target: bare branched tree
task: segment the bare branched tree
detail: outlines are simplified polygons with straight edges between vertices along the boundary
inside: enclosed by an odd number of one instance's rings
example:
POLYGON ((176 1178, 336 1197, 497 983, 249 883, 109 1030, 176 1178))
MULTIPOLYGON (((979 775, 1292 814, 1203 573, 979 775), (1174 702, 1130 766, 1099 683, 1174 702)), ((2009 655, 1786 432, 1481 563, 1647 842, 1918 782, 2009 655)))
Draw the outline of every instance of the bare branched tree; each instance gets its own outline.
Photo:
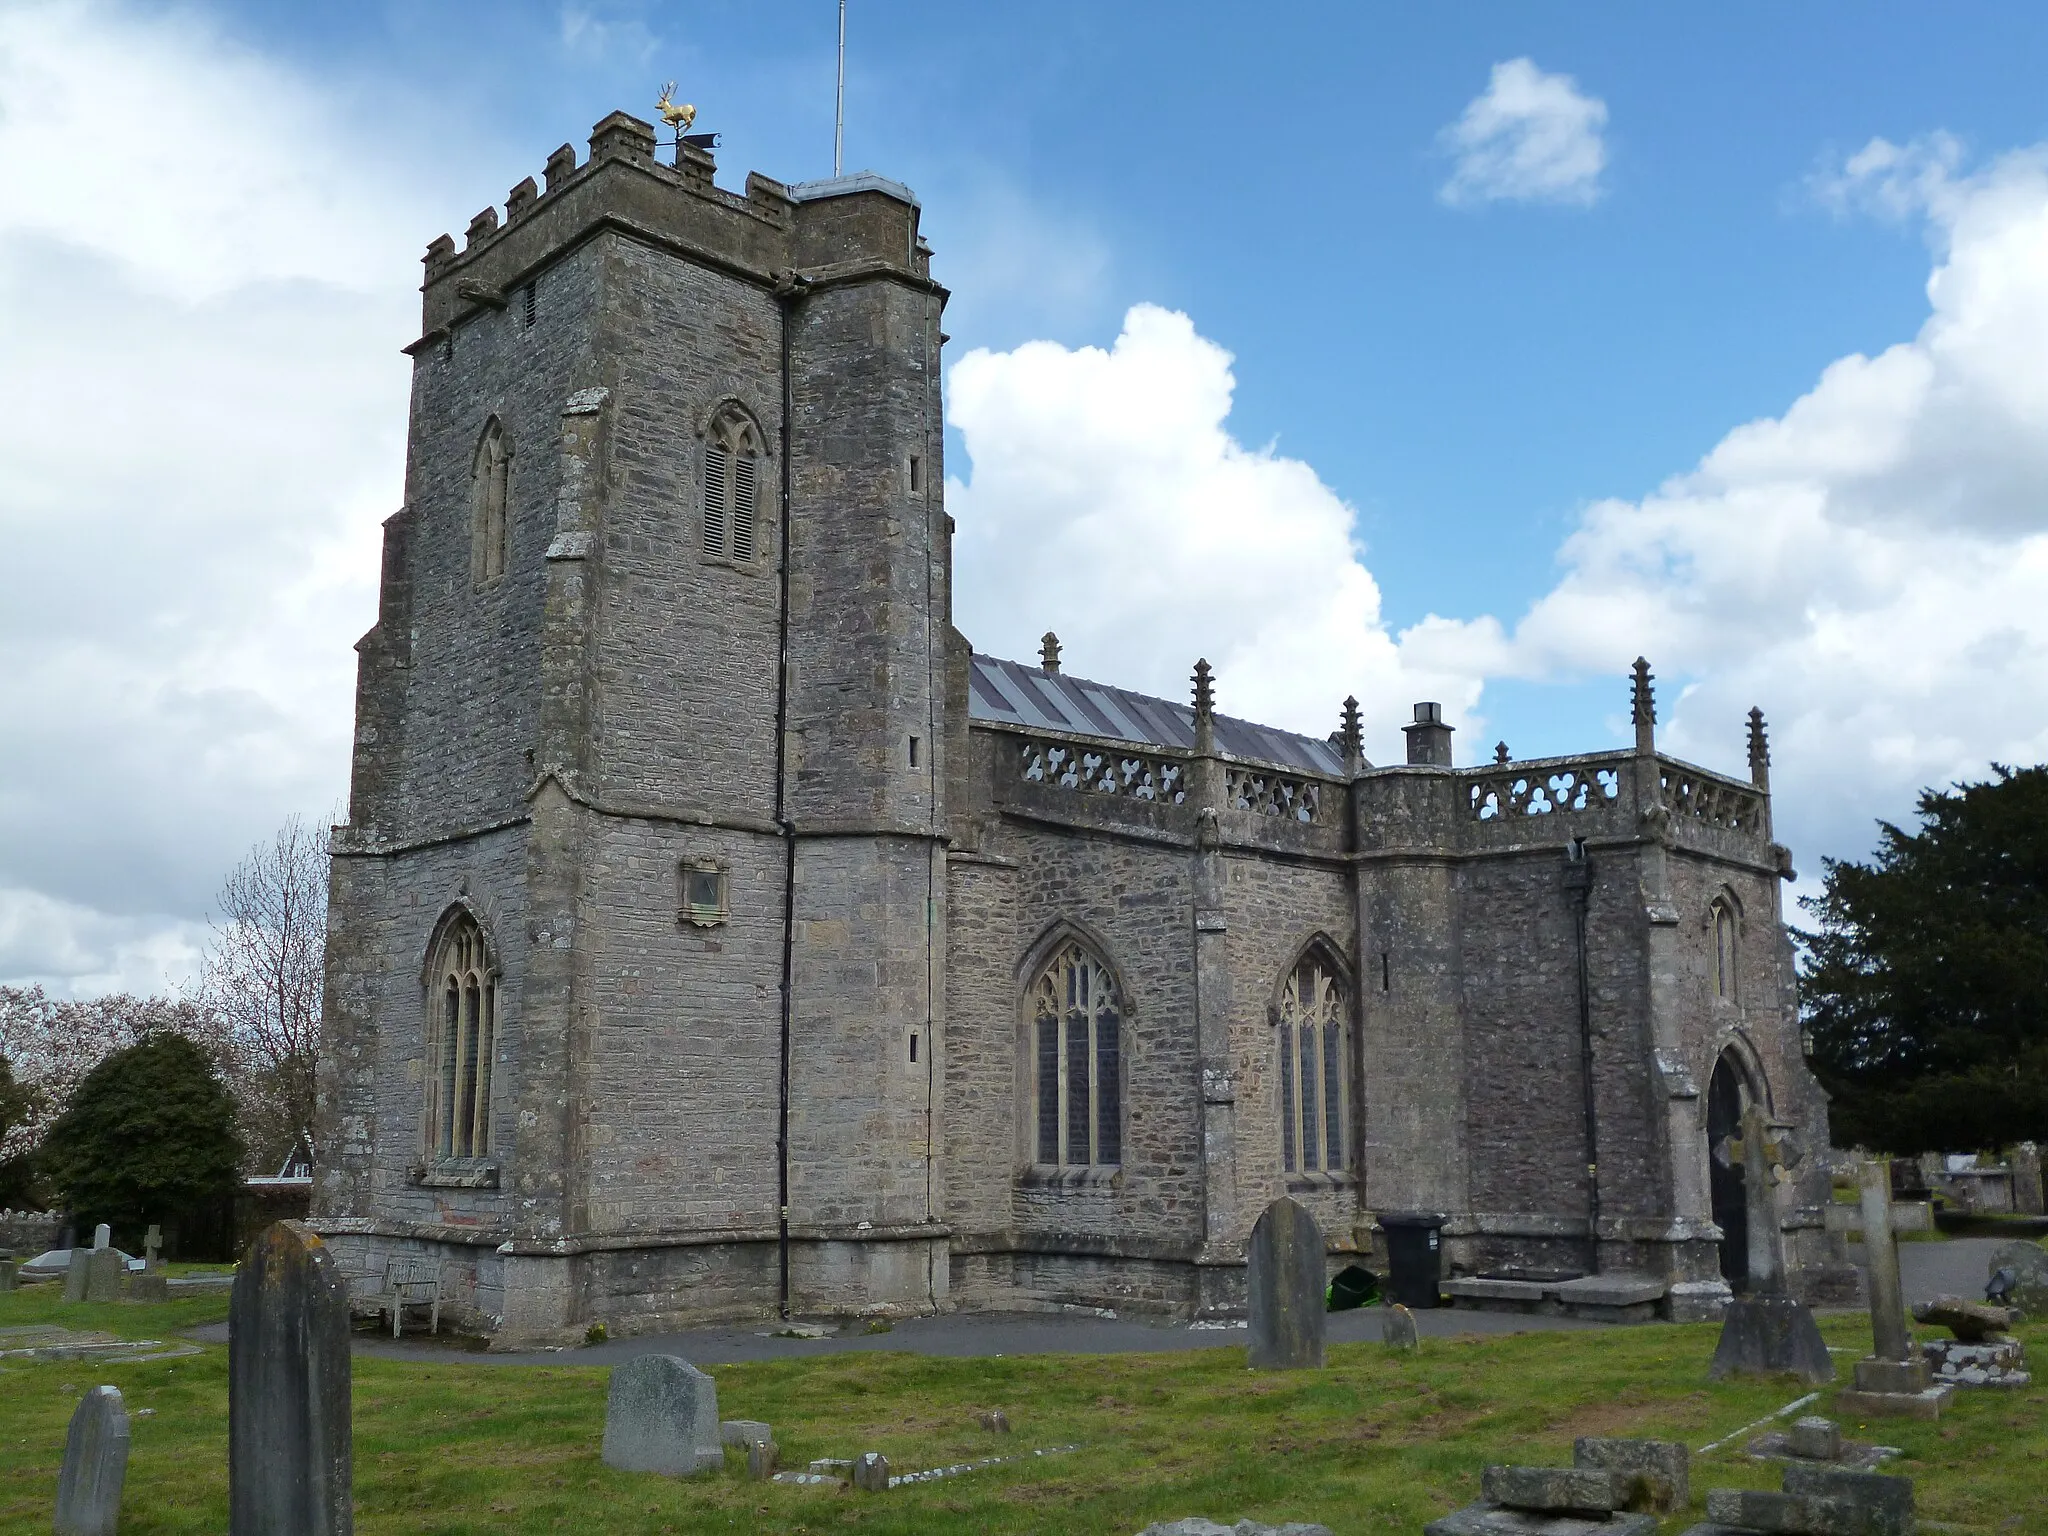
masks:
POLYGON ((227 1026, 237 1058, 236 1085, 244 1135, 256 1164, 280 1162, 299 1142, 311 1147, 315 1089, 314 1066, 320 1026, 328 889, 328 834, 293 815, 269 842, 258 844, 228 876, 217 897, 219 912, 205 970, 203 999, 227 1026))

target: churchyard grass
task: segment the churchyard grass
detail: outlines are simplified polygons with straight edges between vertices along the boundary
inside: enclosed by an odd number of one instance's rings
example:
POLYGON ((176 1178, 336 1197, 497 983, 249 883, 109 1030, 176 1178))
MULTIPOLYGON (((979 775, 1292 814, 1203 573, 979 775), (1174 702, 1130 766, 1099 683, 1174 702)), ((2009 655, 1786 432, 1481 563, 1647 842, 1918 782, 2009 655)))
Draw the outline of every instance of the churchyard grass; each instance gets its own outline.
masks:
MULTIPOLYGON (((744 1482, 735 1451, 725 1472, 687 1481, 617 1472, 600 1463, 607 1372, 603 1368, 501 1366, 470 1355, 423 1362, 358 1357, 354 1372, 356 1530, 362 1533, 732 1532, 1135 1532, 1152 1520, 1202 1512, 1215 1518, 1314 1519, 1346 1533, 1418 1533, 1424 1522, 1472 1499, 1488 1462, 1566 1465, 1576 1434, 1663 1436, 1701 1447, 1801 1396, 1795 1384, 1705 1382, 1717 1329, 1704 1325, 1431 1340, 1412 1356, 1371 1345, 1332 1345, 1326 1371, 1249 1373, 1235 1347, 1166 1354, 956 1360, 867 1352, 714 1368, 723 1416, 767 1420, 789 1465, 877 1448, 898 1472, 1073 1442, 1080 1450, 881 1494, 744 1482), (995 1436, 973 1422, 980 1409, 1005 1409, 1015 1433, 995 1436)), ((122 1388, 133 1420, 123 1533, 215 1533, 226 1527, 227 1350, 211 1346, 199 1355, 141 1365, 6 1361, 0 1379, 0 1530, 47 1530, 67 1421, 82 1391, 104 1380, 122 1388)), ((1985 1533, 2041 1531, 2048 1506, 2048 1389, 1963 1392, 1940 1423, 1844 1424, 1848 1435, 1906 1449, 1888 1468, 1914 1477, 1922 1517, 1985 1533)), ((160 1306, 63 1306, 50 1286, 0 1298, 0 1326, 47 1321, 153 1339, 225 1314, 224 1297, 185 1298, 160 1306)), ((1739 1446, 1695 1462, 1693 1520, 1710 1486, 1776 1488, 1777 1471, 1739 1455, 1739 1446)), ((1870 1347, 1867 1318, 1837 1313, 1822 1323, 1842 1370, 1870 1347)), ((2048 1324, 2022 1329, 2037 1359, 2048 1359, 2048 1324)))

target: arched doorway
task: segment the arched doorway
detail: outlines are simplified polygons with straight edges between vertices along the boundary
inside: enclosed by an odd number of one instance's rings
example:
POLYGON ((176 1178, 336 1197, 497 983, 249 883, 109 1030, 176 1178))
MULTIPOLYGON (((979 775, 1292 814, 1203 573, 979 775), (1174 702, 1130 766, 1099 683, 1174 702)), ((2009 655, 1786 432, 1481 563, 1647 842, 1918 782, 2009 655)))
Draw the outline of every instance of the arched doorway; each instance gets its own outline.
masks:
POLYGON ((1740 1163, 1713 1155, 1726 1138, 1740 1138, 1742 1117, 1749 1095, 1746 1077, 1732 1052, 1724 1052, 1716 1062, 1708 1090, 1707 1123, 1712 1218, 1723 1232, 1719 1256, 1721 1274, 1734 1292, 1743 1293, 1748 1289, 1748 1214, 1744 1172, 1740 1163))

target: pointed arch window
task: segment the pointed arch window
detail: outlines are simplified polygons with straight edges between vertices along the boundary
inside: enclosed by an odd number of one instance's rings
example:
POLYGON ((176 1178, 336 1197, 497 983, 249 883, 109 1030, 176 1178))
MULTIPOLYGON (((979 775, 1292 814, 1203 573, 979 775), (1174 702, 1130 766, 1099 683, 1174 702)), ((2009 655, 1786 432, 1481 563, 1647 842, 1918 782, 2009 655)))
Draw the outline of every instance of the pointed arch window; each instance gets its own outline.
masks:
POLYGON ((429 1158, 472 1159, 489 1157, 491 1148, 490 1113, 494 1055, 497 1043, 496 974, 482 930, 473 917, 461 911, 446 924, 429 973, 428 1082, 424 1137, 429 1158))
POLYGON ((496 583, 505 572, 507 561, 507 504, 509 485, 510 442, 500 421, 494 416, 485 426, 473 458, 472 479, 472 583, 480 590, 496 583))
POLYGON ((704 453, 702 539, 705 557, 750 564, 760 554, 759 503, 763 452, 760 435, 752 420, 735 407, 727 407, 715 417, 706 435, 704 453))
POLYGON ((1109 968, 1077 941, 1060 944, 1027 991, 1027 1011, 1034 1064, 1035 1162, 1048 1165, 1116 1165, 1121 1163, 1121 1002, 1109 968))
POLYGON ((1710 906, 1710 922, 1713 945, 1713 975, 1715 996, 1732 1002, 1738 1001, 1738 921, 1732 902, 1725 897, 1717 897, 1710 906))
POLYGON ((1318 949, 1312 949, 1296 966, 1282 988, 1276 1046, 1280 1092, 1282 1164, 1286 1173, 1348 1170, 1350 1023, 1347 987, 1335 963, 1318 949))

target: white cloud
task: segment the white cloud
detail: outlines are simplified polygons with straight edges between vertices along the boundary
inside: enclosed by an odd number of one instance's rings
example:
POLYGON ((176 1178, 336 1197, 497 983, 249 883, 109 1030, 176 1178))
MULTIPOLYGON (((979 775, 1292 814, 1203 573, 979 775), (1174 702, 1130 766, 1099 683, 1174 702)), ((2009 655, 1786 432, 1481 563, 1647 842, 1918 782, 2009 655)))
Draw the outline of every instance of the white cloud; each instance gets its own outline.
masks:
POLYGON ((422 232, 437 227, 403 170, 403 124, 392 124, 392 151, 341 132, 332 102, 315 83, 236 47, 199 18, 61 1, 0 9, 0 163, 9 166, 8 195, 0 200, 0 464, 0 537, 9 551, 0 616, 0 977, 71 978, 76 986, 159 985, 189 969, 207 899, 228 866, 291 811, 318 814, 341 796, 347 771, 354 640, 373 620, 378 522, 399 504, 408 363, 395 349, 417 325, 412 288, 422 232), (113 99, 147 103, 147 121, 121 124, 113 99))
POLYGON ((1447 205, 1466 206, 1498 201, 1591 205, 1601 194, 1600 177, 1607 160, 1603 134, 1608 114, 1604 101, 1582 94, 1571 76, 1547 73, 1525 57, 1494 64, 1487 90, 1467 104, 1459 119, 1441 132, 1440 142, 1457 162, 1438 195, 1447 205))
POLYGON ((1396 751, 1399 701, 1438 696, 1461 708, 1477 699, 1470 679, 1407 675, 1381 618, 1379 591, 1353 540, 1354 513, 1305 463, 1239 444, 1226 429, 1234 383, 1228 352, 1198 334, 1185 315, 1143 304, 1130 310, 1112 348, 1069 348, 1039 340, 1002 354, 977 349, 955 363, 949 378, 949 415, 973 459, 971 479, 949 483, 948 504, 956 516, 956 615, 965 632, 984 650, 1030 660, 1048 628, 1060 634, 1069 671, 1181 700, 1198 656, 1216 666, 1219 708, 1320 736, 1335 728, 1347 692, 1368 701, 1374 752, 1396 751))
POLYGON ((1867 849, 1873 815, 1905 816, 1917 787, 1984 772, 1988 762, 2048 759, 2048 372, 2048 148, 2015 153, 1965 176, 1954 141, 1937 137, 1900 148, 1877 140, 1815 184, 1832 207, 1925 217, 1938 254, 1927 288, 1932 311, 1913 340, 1834 362, 1784 414, 1736 427, 1698 465, 1639 501, 1607 500, 1592 506, 1563 548, 1564 577, 1507 633, 1495 621, 1437 621, 1403 638, 1404 647, 1480 675, 1549 676, 1619 669, 1640 650, 1690 687, 1666 708, 1670 748, 1709 763, 1740 761, 1740 715, 1756 701, 1773 718, 1780 828, 1809 854, 1867 849))

